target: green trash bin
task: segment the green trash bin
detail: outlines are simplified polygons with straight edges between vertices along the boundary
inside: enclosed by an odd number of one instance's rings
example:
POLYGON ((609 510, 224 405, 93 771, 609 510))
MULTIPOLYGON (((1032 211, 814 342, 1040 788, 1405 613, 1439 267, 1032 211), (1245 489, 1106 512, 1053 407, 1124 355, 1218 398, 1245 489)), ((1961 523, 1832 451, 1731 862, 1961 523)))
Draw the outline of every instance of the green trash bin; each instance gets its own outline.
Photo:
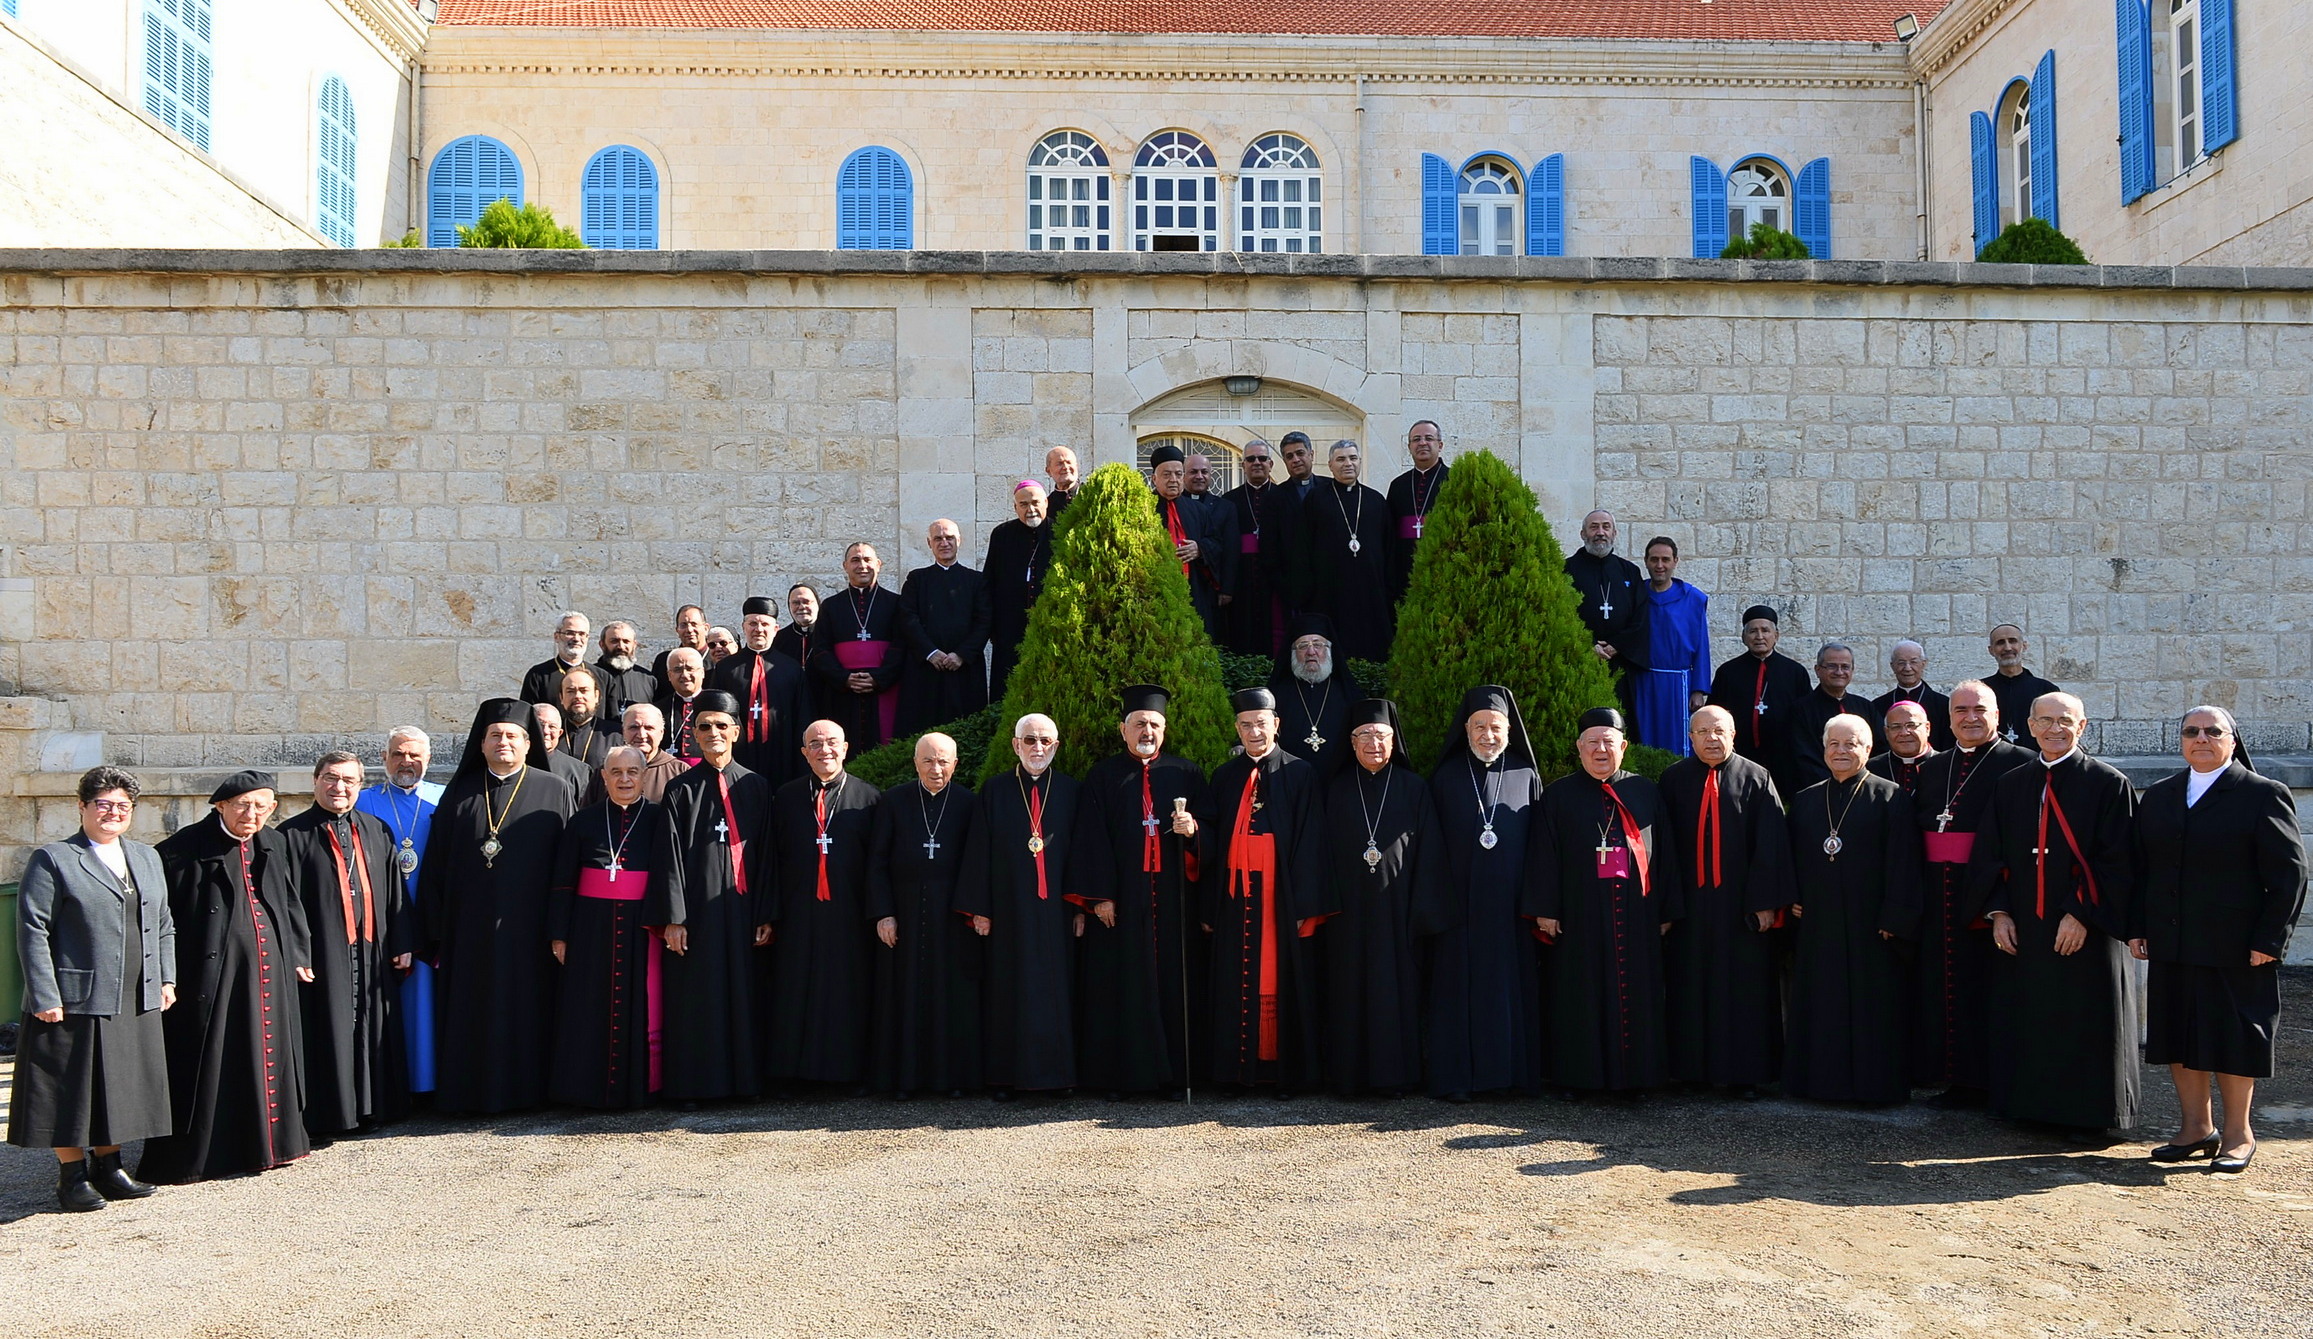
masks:
POLYGON ((0 1024, 19 1020, 21 1010, 23 982, 17 949, 18 909, 18 885, 14 883, 0 884, 0 1024))

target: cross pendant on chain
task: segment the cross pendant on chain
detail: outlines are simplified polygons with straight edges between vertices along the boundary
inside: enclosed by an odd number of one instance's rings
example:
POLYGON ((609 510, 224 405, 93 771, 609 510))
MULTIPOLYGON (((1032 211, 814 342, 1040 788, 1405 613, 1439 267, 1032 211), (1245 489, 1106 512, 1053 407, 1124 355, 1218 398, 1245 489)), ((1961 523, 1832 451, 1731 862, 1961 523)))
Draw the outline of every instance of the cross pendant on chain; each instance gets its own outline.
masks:
POLYGON ((825 856, 830 852, 832 845, 832 839, 829 834, 822 832, 815 838, 815 843, 821 855, 825 856))
POLYGON ((755 701, 750 705, 749 714, 751 718, 759 719, 763 709, 763 705, 761 701, 755 701))
POLYGON ((1613 616, 1614 607, 1610 595, 1602 591, 1599 609, 1602 617, 1609 618, 1613 616))
POLYGON ((1160 825, 1156 816, 1152 812, 1144 815, 1142 825, 1146 834, 1152 837, 1156 834, 1160 825))
POLYGON ((728 826, 725 820, 719 819, 714 829, 722 842, 728 845, 728 826))
POLYGON ((936 833, 933 833, 924 844, 927 859, 936 859, 936 853, 941 845, 936 838, 936 833))

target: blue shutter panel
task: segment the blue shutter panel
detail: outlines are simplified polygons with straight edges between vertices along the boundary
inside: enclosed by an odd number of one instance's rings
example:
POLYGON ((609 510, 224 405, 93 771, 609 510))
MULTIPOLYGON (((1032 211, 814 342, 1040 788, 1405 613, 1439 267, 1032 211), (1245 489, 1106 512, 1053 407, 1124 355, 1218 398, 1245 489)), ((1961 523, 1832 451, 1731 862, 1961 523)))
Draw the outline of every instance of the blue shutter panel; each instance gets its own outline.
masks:
POLYGON ((1826 156, 1807 163, 1799 172, 1795 185, 1795 232, 1814 259, 1825 260, 1832 258, 1831 195, 1829 162, 1826 156))
POLYGON ((1563 154, 1552 154, 1538 161, 1529 177, 1527 208, 1527 255, 1557 257, 1565 255, 1563 154))
POLYGON ((1457 194, 1457 175, 1448 161, 1437 155, 1425 153, 1422 157, 1422 207, 1423 253, 1431 255, 1453 255, 1459 253, 1457 194))
POLYGON ((2239 135, 2236 86, 2236 50, 2233 0, 2201 0, 2202 133, 2205 151, 2212 152, 2235 141, 2239 135))
POLYGON ((597 153, 588 163, 582 179, 581 236, 588 246, 603 249, 655 249, 658 245, 657 224, 658 180, 655 166, 645 154, 629 146, 612 146, 597 153))
POLYGON ((2153 116, 2154 98, 2149 15, 2144 0, 2116 0, 2116 22, 2119 104, 2119 140, 2121 197, 2125 206, 2152 190, 2155 183, 2153 116))
POLYGON ((457 138, 439 152, 429 172, 426 241, 428 247, 457 247, 457 226, 474 224, 485 207, 503 197, 519 208, 524 202, 523 176, 517 159, 503 144, 489 137, 476 135, 457 138))
POLYGON ((1971 112, 1970 123, 1973 190, 1974 251, 1978 254, 1996 237, 1999 230, 1998 216, 1998 182, 1994 127, 1990 115, 1982 111, 1971 112))
POLYGON ((2052 49, 2043 55, 2030 82, 2031 190, 2034 215, 2043 219, 2052 227, 2060 228, 2058 177, 2059 164, 2057 127, 2058 121, 2055 87, 2054 53, 2052 49))
POLYGON ((144 109, 203 151, 210 149, 210 85, 212 22, 208 0, 146 0, 142 16, 145 52, 144 109))
POLYGON ((356 245, 356 181, 358 176, 356 120, 348 88, 342 79, 330 75, 323 82, 318 109, 318 148, 316 172, 317 229, 337 245, 350 248, 356 245))
POLYGON ((1696 258, 1717 258, 1728 244, 1728 209, 1726 176, 1710 159, 1696 156, 1691 158, 1693 228, 1693 253, 1696 258))
POLYGON ((837 179, 838 249, 901 250, 912 249, 912 176, 904 160, 894 151, 879 146, 857 150, 842 163, 837 179))

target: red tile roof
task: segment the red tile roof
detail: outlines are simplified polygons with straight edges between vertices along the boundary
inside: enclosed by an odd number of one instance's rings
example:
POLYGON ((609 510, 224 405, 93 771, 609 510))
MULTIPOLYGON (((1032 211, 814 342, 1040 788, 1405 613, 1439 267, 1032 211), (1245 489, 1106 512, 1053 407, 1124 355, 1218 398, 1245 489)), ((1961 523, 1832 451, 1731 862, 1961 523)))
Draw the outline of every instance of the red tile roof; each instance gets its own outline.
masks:
POLYGON ((812 29, 1143 33, 1226 33, 1863 42, 1892 40, 1891 21, 1908 11, 1927 21, 1950 0, 1235 0, 820 0, 439 0, 438 25, 667 29, 812 29))

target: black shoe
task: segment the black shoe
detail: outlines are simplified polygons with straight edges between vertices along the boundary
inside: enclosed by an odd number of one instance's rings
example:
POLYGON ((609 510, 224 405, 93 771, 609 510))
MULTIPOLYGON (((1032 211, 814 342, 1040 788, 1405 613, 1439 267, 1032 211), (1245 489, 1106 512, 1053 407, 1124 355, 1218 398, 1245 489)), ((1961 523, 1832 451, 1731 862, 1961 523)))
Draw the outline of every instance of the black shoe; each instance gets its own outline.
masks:
POLYGON ((108 1154, 93 1155, 89 1164, 88 1181, 105 1200, 141 1199, 153 1195, 157 1187, 134 1180, 122 1168, 120 1151, 108 1154))
POLYGON ((86 1212, 105 1208, 108 1200, 90 1184, 88 1162, 84 1160, 58 1163, 58 1183, 57 1196, 60 1208, 67 1212, 86 1212))
POLYGON ((2220 1150, 2220 1134, 2213 1132, 2204 1138, 2187 1143, 2170 1143, 2154 1148, 2148 1155, 2148 1160, 2158 1163, 2175 1163, 2207 1158, 2215 1158, 2220 1150))
POLYGON ((2256 1146, 2253 1142, 2247 1152, 2234 1156, 2220 1153, 2211 1160, 2210 1171, 2217 1173, 2235 1174, 2245 1172, 2255 1154, 2256 1146))

